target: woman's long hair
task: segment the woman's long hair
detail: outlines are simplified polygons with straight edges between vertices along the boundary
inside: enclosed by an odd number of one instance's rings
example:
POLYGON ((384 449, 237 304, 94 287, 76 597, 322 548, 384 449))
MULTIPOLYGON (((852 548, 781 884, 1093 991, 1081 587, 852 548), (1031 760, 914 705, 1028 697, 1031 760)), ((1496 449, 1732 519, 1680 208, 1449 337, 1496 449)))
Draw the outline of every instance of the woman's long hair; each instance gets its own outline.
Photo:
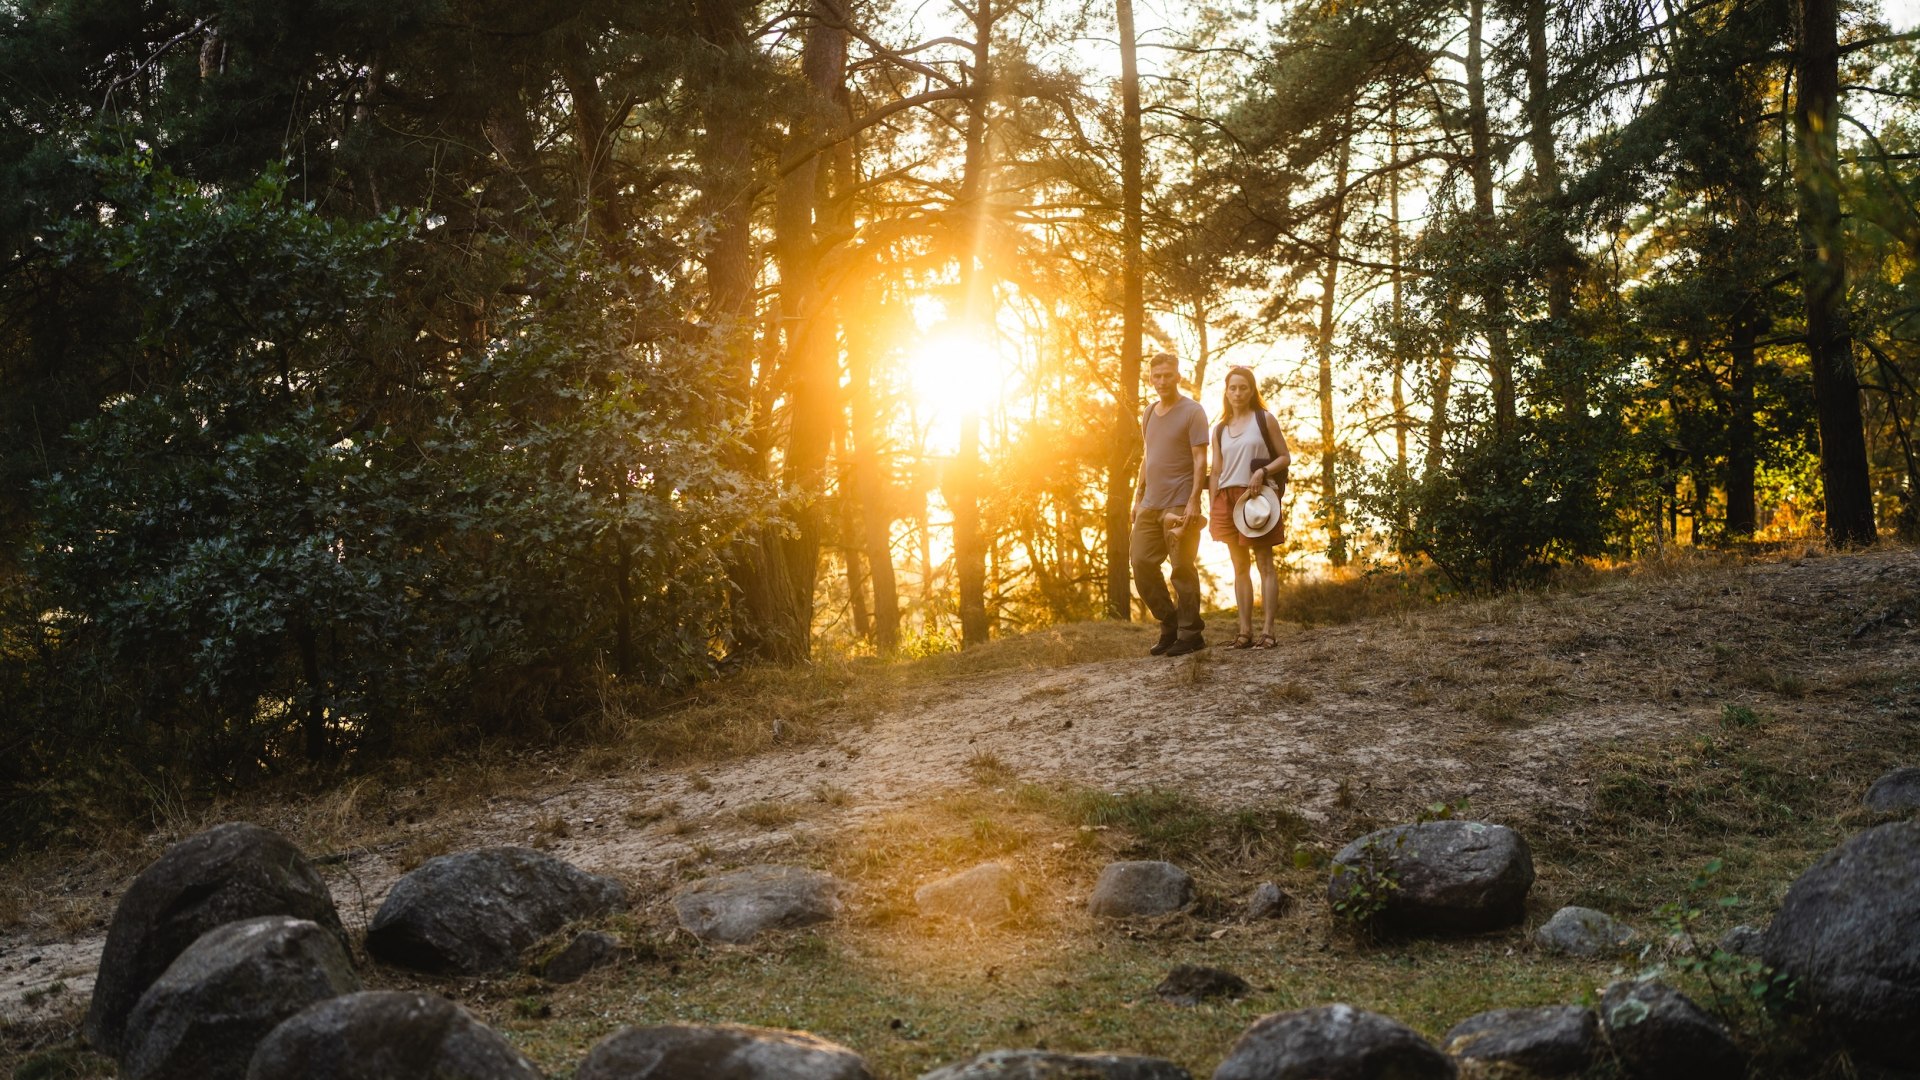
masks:
POLYGON ((1247 381, 1252 392, 1249 404, 1249 409, 1258 412, 1269 411, 1260 393, 1258 383, 1251 368, 1243 365, 1230 366, 1223 384, 1222 397, 1221 424, 1232 418, 1233 412, 1231 401, 1227 393, 1227 385, 1236 375, 1243 376, 1247 381))

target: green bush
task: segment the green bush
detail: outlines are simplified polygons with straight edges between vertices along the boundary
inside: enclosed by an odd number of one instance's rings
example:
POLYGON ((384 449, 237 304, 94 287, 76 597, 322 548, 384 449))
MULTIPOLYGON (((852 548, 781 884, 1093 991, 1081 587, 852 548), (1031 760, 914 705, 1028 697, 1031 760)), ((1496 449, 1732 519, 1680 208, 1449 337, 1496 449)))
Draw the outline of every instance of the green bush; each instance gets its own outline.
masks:
POLYGON ((245 191, 212 194, 135 162, 108 162, 112 210, 48 240, 63 263, 104 283, 145 376, 68 433, 67 467, 38 484, 31 537, 0 640, 16 756, 5 779, 10 821, 58 821, 66 777, 111 759, 145 777, 169 765, 203 781, 236 782, 286 759, 381 751, 421 725, 468 730, 566 719, 602 671, 661 684, 705 675, 721 642, 727 599, 716 553, 734 532, 770 514, 767 494, 722 464, 733 448, 712 438, 717 358, 662 296, 655 276, 604 262, 591 248, 559 242, 484 253, 468 289, 518 280, 448 345, 434 346, 433 322, 463 316, 441 282, 422 287, 434 239, 418 220, 348 223, 319 216, 271 176, 245 191))

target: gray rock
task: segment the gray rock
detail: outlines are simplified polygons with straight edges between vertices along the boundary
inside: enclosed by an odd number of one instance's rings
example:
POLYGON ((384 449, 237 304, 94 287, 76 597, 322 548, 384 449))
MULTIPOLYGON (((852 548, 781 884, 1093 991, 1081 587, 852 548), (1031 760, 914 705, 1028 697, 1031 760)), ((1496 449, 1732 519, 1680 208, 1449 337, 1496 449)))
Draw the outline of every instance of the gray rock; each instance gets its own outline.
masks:
POLYGON ((1883 775, 1872 784, 1863 798, 1863 805, 1868 810, 1883 813, 1906 813, 1920 808, 1920 767, 1909 767, 1897 768, 1883 775))
POLYGON ((198 937, 226 923, 266 915, 283 915, 312 921, 348 942, 328 888, 294 845, 273 831, 245 823, 226 823, 175 843, 134 879, 119 902, 108 929, 84 1030, 93 1047, 110 1056, 119 1056, 129 1013, 153 981, 198 937))
POLYGON ((228 923, 196 939, 146 990, 130 1015, 124 1036, 120 1075, 131 1080, 215 1080, 244 1077, 255 1046, 279 1024, 314 1003, 361 989, 350 959, 333 932, 307 920, 275 915, 228 923))
POLYGON ((1508 1064, 1542 1077, 1579 1075, 1593 1064, 1601 1049, 1598 1018, 1592 1010, 1578 1006, 1550 1006, 1538 1008, 1497 1009, 1467 1018, 1448 1032, 1445 1041, 1447 1051, 1456 1057, 1508 1064))
POLYGON ((1194 899, 1194 882, 1189 874, 1173 864, 1162 861, 1123 861, 1109 864, 1103 869, 1088 899, 1088 910, 1095 917, 1118 918, 1165 915, 1182 909, 1194 899))
POLYGON ((948 1065, 922 1075, 918 1080, 1191 1080, 1191 1074, 1181 1067, 1160 1058, 1118 1055, 1058 1053, 1038 1050, 994 1050, 956 1064, 948 1065))
POLYGON ((499 1035, 452 1002, 436 995, 399 991, 369 991, 339 997, 310 1007, 276 1027, 254 1052, 246 1080, 542 1080, 538 1069, 499 1035))
POLYGON ((1259 920, 1283 917, 1292 911, 1296 899, 1269 880, 1258 885, 1248 900, 1246 915, 1249 920, 1259 920))
POLYGON ((611 935, 598 931, 587 931, 574 936, 566 946, 558 950, 540 965, 540 976, 552 983, 569 983, 577 981, 589 972, 612 963, 619 958, 621 950, 618 940, 611 935))
POLYGON ((1719 949, 1732 955, 1758 959, 1763 956, 1765 940, 1765 931, 1749 925, 1741 924, 1730 928, 1720 936, 1716 944, 1719 949))
POLYGON ((828 875, 796 867, 756 866, 698 881, 682 890, 673 901, 680 925, 699 938, 739 944, 746 942, 765 930, 803 927, 829 921, 837 915, 839 883, 828 875))
POLYGON ((863 1059, 850 1049, 806 1033, 732 1025, 665 1025, 646 1027, 624 1027, 595 1045, 575 1074, 575 1080, 872 1080, 863 1059))
POLYGON ((1608 1042, 1630 1075, 1638 1080, 1731 1080, 1745 1075, 1745 1059, 1724 1026, 1685 996, 1659 981, 1626 981, 1614 982, 1604 993, 1599 1011, 1608 1042))
POLYGON ((1272 1014, 1258 1019, 1236 1042, 1213 1074, 1213 1080, 1420 1080, 1454 1080, 1459 1073, 1454 1062, 1415 1031, 1387 1017, 1342 1003, 1272 1014))
POLYGON ((1210 998, 1219 997, 1240 998, 1250 992, 1251 988, 1245 980, 1236 975, 1220 969, 1195 965, 1181 964, 1175 966, 1155 989, 1157 995, 1172 1004, 1191 1006, 1210 998))
POLYGON ((1536 946, 1548 953, 1584 957, 1606 956, 1626 951, 1639 936, 1636 930, 1595 909, 1568 905, 1560 909, 1544 924, 1537 928, 1533 936, 1536 946))
POLYGON ((1476 931, 1506 926, 1520 921, 1534 876, 1529 847, 1520 835, 1507 827, 1478 822, 1445 820, 1398 826, 1371 833, 1348 844, 1335 857, 1327 893, 1334 908, 1388 931, 1476 931))
POLYGON ((433 858, 399 880, 377 912, 366 934, 367 952, 395 966, 433 973, 476 974, 517 966, 521 952, 569 922, 625 908, 625 890, 617 881, 588 873, 554 857, 525 848, 495 847, 433 858))
POLYGON ((984 924, 1004 922, 1026 905, 1027 893, 1025 885, 1012 869, 999 862, 991 862, 923 886, 914 893, 916 905, 923 915, 954 917, 984 924))
POLYGON ((1819 860, 1792 884, 1766 934, 1763 952, 1765 962, 1797 980, 1800 997, 1824 1024, 1847 1043, 1857 1056, 1893 1064, 1920 1060, 1920 821, 1902 821, 1877 826, 1852 837, 1819 860))

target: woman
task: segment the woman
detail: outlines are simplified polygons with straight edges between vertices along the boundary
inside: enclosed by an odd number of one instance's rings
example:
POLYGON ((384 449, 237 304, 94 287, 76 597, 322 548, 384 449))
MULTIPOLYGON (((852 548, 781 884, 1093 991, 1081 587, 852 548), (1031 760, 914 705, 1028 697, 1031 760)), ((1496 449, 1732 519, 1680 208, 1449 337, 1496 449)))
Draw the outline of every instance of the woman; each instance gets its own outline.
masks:
POLYGON ((1227 373, 1220 421, 1213 430, 1210 474, 1214 482, 1209 524, 1212 537, 1227 544, 1233 561, 1239 633, 1231 648, 1271 648, 1275 643, 1273 632, 1279 585, 1272 549, 1285 535, 1277 511, 1291 459, 1286 441, 1260 396, 1250 367, 1234 366, 1227 373), (1272 501, 1274 523, 1258 536, 1248 536, 1234 519, 1250 496, 1264 492, 1272 501), (1262 631, 1257 638, 1252 635, 1253 598, 1250 563, 1258 562, 1262 586, 1262 631))

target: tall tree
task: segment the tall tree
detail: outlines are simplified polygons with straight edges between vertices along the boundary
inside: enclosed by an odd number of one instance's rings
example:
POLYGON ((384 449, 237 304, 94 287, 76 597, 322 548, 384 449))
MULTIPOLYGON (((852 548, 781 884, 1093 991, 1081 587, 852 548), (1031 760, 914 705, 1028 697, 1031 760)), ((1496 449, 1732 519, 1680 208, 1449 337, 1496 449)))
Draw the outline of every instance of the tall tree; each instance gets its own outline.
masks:
POLYGON ((1838 143, 1839 93, 1838 0, 1800 0, 1798 6, 1797 95, 1794 113, 1807 345, 1819 422, 1827 537, 1839 546, 1870 545, 1877 538, 1860 401, 1847 308, 1845 246, 1841 215, 1838 143))

